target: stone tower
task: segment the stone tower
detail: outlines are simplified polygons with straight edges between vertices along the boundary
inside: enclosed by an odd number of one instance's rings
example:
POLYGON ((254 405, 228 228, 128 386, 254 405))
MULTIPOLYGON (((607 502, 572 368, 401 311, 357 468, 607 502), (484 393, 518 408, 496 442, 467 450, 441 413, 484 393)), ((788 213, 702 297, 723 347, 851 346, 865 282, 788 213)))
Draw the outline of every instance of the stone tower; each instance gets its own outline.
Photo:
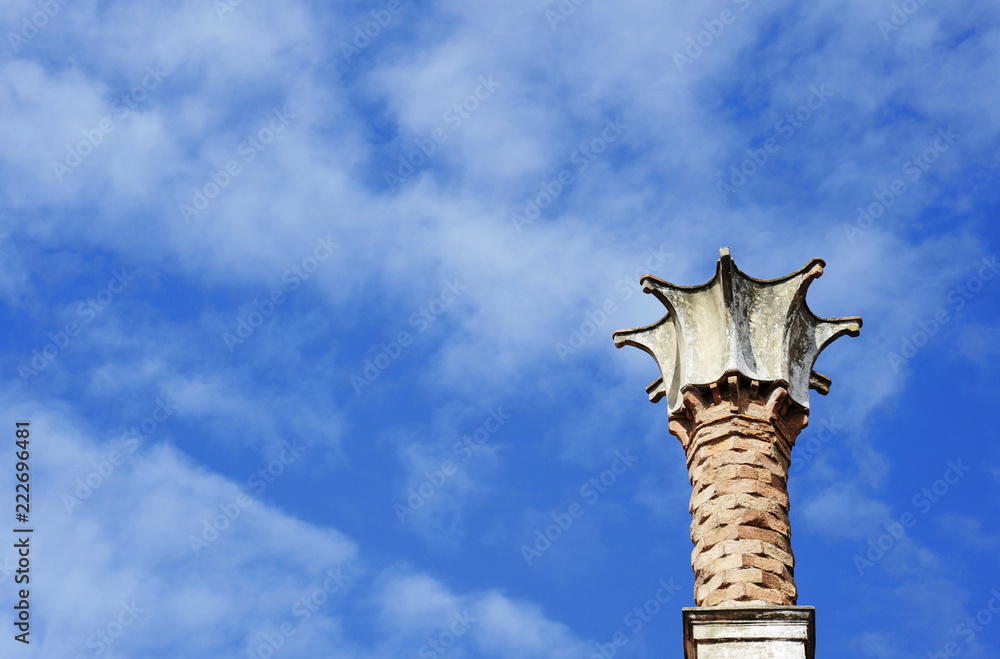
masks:
POLYGON ((661 376, 646 388, 653 403, 665 397, 669 408, 669 431, 679 439, 685 452, 692 491, 690 504, 696 608, 684 609, 685 659, 812 659, 814 643, 814 608, 798 606, 789 526, 787 483, 791 452, 798 434, 808 424, 809 388, 827 395, 831 380, 811 369, 821 350, 842 335, 858 336, 861 318, 826 319, 815 316, 804 301, 809 284, 823 274, 823 260, 815 259, 799 271, 775 280, 759 280, 743 274, 733 262, 727 247, 721 250, 714 279, 700 286, 678 286, 648 275, 640 279, 644 292, 654 294, 665 306, 668 314, 652 325, 613 333, 616 346, 634 345, 656 359, 661 376))

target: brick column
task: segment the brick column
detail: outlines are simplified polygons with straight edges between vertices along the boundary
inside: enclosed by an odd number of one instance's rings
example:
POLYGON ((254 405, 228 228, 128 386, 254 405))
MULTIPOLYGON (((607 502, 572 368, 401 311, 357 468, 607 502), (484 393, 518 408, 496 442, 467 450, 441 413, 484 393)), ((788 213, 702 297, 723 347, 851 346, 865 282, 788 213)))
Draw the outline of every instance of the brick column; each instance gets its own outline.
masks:
POLYGON ((692 490, 690 509, 692 514, 691 537, 695 545, 691 562, 695 573, 695 601, 698 606, 794 605, 797 599, 788 512, 787 476, 792 446, 808 419, 805 410, 791 401, 784 383, 762 383, 733 372, 707 387, 687 387, 684 392, 682 409, 670 416, 670 432, 679 438, 685 451, 692 490))
POLYGON ((809 390, 827 395, 831 380, 812 369, 818 356, 835 338, 859 335, 861 318, 825 318, 815 315, 804 301, 809 285, 823 274, 824 262, 816 258, 800 270, 777 279, 763 280, 747 276, 737 268, 727 248, 721 250, 714 278, 699 286, 681 286, 647 275, 640 280, 644 291, 657 297, 668 311, 656 324, 614 332, 615 345, 638 347, 655 358, 661 375, 645 388, 652 403, 667 399, 671 433, 681 439, 693 492, 690 501, 696 609, 684 610, 686 659, 812 659, 814 644, 814 610, 798 606, 788 512, 787 477, 793 443, 808 421, 809 390))

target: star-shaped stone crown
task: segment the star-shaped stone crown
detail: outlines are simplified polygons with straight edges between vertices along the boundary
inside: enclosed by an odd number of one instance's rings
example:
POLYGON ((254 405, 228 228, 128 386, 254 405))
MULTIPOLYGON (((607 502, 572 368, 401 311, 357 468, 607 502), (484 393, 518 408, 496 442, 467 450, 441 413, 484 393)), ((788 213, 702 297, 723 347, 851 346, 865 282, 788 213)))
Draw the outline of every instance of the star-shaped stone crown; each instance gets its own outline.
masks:
POLYGON ((671 414, 681 407, 683 389, 688 386, 708 386, 733 370, 755 380, 785 382, 791 399, 808 410, 808 390, 812 388, 825 395, 829 391, 830 379, 812 370, 815 360, 826 346, 843 335, 858 336, 862 321, 860 317, 820 318, 811 312, 804 299, 811 281, 822 275, 825 262, 817 257, 799 271, 778 279, 764 280, 749 277, 737 268, 727 248, 722 248, 713 280, 699 286, 678 286, 649 275, 640 279, 644 292, 654 294, 669 311, 663 318, 649 326, 613 332, 616 347, 627 345, 638 347, 654 357, 662 375, 646 388, 653 403, 667 396, 671 414))

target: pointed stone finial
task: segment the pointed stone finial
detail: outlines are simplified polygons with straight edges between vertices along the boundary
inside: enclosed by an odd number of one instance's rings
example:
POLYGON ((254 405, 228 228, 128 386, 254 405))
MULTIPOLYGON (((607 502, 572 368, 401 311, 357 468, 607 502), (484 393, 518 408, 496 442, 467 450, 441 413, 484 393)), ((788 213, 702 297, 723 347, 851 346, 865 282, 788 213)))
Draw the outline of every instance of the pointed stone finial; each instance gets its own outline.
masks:
POLYGON ((834 340, 844 335, 857 336, 862 323, 859 317, 829 319, 818 317, 809 310, 805 298, 809 284, 823 273, 824 260, 817 258, 798 271, 779 279, 763 280, 750 277, 736 267, 728 247, 723 247, 713 280, 699 286, 678 286, 649 275, 640 279, 644 292, 654 294, 667 309, 667 314, 657 322, 649 326, 614 332, 616 346, 632 345, 649 353, 660 367, 661 377, 646 388, 653 403, 666 396, 670 412, 676 412, 682 404, 682 389, 688 385, 706 386, 719 380, 727 372, 736 371, 753 380, 786 382, 790 398, 807 410, 809 406, 808 389, 813 388, 823 395, 829 391, 830 379, 811 370, 820 352, 834 340))

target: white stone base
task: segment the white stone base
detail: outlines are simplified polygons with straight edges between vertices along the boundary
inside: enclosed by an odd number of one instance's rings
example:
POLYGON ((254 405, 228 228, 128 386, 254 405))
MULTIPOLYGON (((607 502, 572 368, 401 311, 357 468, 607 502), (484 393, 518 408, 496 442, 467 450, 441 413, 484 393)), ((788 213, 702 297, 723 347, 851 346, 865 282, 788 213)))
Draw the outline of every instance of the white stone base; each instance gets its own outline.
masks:
POLYGON ((815 637, 815 607, 795 606, 773 606, 769 607, 700 607, 683 609, 685 659, 814 659, 815 637))

